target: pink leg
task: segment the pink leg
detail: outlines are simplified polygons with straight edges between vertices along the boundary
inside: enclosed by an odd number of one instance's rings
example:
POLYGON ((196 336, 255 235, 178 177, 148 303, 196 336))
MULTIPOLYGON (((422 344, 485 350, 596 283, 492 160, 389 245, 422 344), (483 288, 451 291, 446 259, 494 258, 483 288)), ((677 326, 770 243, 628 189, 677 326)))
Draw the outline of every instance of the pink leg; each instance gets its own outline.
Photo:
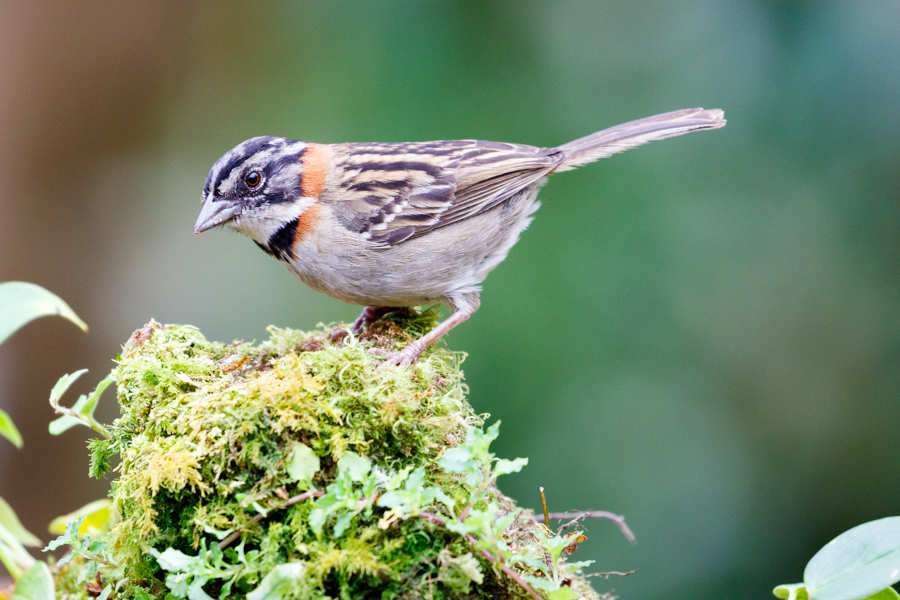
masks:
POLYGON ((467 320, 474 314, 474 310, 470 311, 465 311, 457 309, 452 315, 422 337, 410 343, 402 350, 395 353, 391 354, 383 364, 404 365, 408 365, 413 363, 421 352, 429 345, 437 340, 456 326, 467 320))
POLYGON ((365 325, 377 320, 393 309, 392 307, 366 307, 356 320, 350 330, 355 334, 359 334, 365 325))

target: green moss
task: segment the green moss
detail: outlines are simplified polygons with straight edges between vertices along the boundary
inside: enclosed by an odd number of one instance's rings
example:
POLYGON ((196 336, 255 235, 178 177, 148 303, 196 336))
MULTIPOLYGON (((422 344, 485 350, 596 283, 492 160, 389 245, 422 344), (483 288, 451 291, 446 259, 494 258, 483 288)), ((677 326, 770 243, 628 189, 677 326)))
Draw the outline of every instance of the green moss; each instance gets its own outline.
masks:
MULTIPOLYGON (((499 494, 489 477, 480 485, 440 466, 439 459, 466 439, 466 431, 480 431, 483 420, 468 404, 460 364, 464 356, 436 346, 428 349, 411 368, 379 368, 383 360, 369 352, 372 346, 395 349, 435 325, 436 311, 398 313, 371 326, 365 335, 332 342, 332 328, 321 326, 311 333, 270 327, 270 339, 260 344, 209 342, 195 327, 151 324, 129 339, 113 372, 122 414, 109 428, 110 439, 91 442, 93 475, 108 472, 112 456, 119 456, 112 485, 113 525, 104 542, 122 580, 111 581, 120 597, 185 597, 189 583, 213 597, 239 597, 256 588, 255 598, 474 598, 527 597, 525 590, 475 549, 471 541, 440 522, 455 519, 473 501, 472 516, 493 505, 506 514, 515 504, 499 494), (391 494, 400 507, 389 512, 385 503, 391 494), (319 498, 290 499, 308 491, 319 498), (179 584, 169 576, 176 570, 184 575, 179 584), (418 515, 424 510, 435 514, 430 520, 418 515), (290 578, 283 566, 293 564, 290 578), (260 595, 271 587, 275 596, 260 595)), ((531 513, 521 513, 498 540, 478 542, 495 552, 545 558, 533 535, 531 513)), ((575 571, 570 586, 586 598, 598 597, 575 571)), ((524 575, 540 575, 540 570, 521 562, 515 567, 524 575)), ((483 473, 490 474, 490 457, 483 473)))

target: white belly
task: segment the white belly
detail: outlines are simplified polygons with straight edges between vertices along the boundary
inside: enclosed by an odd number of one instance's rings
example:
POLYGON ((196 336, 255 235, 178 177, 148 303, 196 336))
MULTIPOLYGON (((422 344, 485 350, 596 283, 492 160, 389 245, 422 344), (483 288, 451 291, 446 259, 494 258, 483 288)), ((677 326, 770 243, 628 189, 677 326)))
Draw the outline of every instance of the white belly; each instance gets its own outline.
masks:
POLYGON ((348 303, 371 306, 414 306, 446 301, 454 296, 480 291, 478 285, 506 256, 530 221, 539 204, 536 200, 539 184, 534 184, 493 209, 455 224, 437 228, 425 234, 386 248, 379 248, 360 235, 349 231, 323 214, 320 228, 294 248, 296 257, 286 265, 299 278, 312 288, 348 303))

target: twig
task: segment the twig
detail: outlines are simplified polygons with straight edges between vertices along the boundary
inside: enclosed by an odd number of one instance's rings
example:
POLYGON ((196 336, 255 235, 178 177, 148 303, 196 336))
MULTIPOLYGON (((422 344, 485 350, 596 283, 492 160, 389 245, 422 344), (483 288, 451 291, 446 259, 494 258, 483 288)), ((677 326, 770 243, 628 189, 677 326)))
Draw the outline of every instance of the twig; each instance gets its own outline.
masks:
MULTIPOLYGON (((515 571, 505 564, 501 562, 487 550, 482 549, 478 551, 491 563, 499 565, 501 570, 520 585, 530 596, 536 600, 546 600, 523 579, 520 574, 515 571)), ((436 515, 426 512, 420 512, 419 515, 435 523, 446 526, 446 520, 436 515)), ((477 540, 468 534, 463 535, 473 547, 477 544, 477 540)))
POLYGON ((51 397, 51 404, 57 414, 74 418, 80 421, 109 440, 110 435, 101 424, 91 417, 86 416, 70 408, 60 405, 58 401, 54 401, 51 397))
POLYGON ((285 507, 301 502, 313 497, 318 498, 323 496, 325 493, 317 490, 311 490, 292 497, 288 499, 285 503, 285 507))
MULTIPOLYGON (((315 490, 311 490, 292 497, 285 501, 284 507, 292 505, 306 500, 310 498, 324 496, 323 492, 315 490)), ((223 550, 240 537, 242 532, 240 531, 234 531, 219 543, 219 548, 223 550)), ((258 523, 265 516, 261 514, 257 514, 252 520, 251 523, 258 523)))
MULTIPOLYGON (((531 596, 537 600, 544 600, 543 596, 539 594, 515 571, 492 555, 489 551, 482 549, 478 551, 490 562, 499 565, 501 570, 515 581, 531 596)), ((488 485, 493 481, 491 477, 486 477, 473 495, 471 500, 463 510, 458 519, 460 522, 464 522, 475 502, 482 492, 487 489, 488 485)), ((446 520, 436 515, 426 512, 420 512, 420 516, 439 524, 446 525, 446 520)), ((477 543, 477 539, 466 533, 464 536, 474 548, 477 543)))
POLYGON ((625 576, 633 574, 637 572, 637 569, 625 572, 613 571, 593 573, 587 574, 583 576, 588 577, 593 577, 598 576, 607 579, 611 576, 625 576))
MULTIPOLYGON (((634 542, 636 538, 633 533, 627 525, 623 516, 606 511, 579 511, 575 513, 549 513, 548 518, 552 520, 572 519, 561 528, 565 528, 584 518, 600 518, 610 520, 617 524, 623 534, 629 541, 634 542)), ((534 519, 538 522, 544 522, 544 517, 541 515, 535 515, 534 519)))
POLYGON ((544 487, 539 487, 543 512, 544 522, 549 529, 549 523, 550 517, 549 519, 548 505, 546 500, 545 491, 544 487))
POLYGON ((460 522, 464 522, 475 502, 478 497, 485 491, 492 481, 492 478, 486 477, 472 496, 472 499, 463 510, 458 519, 460 522))

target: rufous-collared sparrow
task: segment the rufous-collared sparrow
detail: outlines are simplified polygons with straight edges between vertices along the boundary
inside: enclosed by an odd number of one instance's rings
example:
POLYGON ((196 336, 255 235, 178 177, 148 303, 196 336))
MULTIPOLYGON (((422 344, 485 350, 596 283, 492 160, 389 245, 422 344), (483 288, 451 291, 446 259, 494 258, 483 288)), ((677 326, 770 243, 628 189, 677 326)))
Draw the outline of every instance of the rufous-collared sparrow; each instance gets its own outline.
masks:
POLYGON ((537 194, 546 177, 652 141, 726 125, 722 110, 697 108, 666 113, 612 127, 554 148, 471 140, 400 143, 356 143, 322 144, 266 136, 249 139, 226 153, 211 168, 203 190, 203 205, 194 229, 195 234, 226 223, 247 236, 312 288, 345 302, 367 306, 351 328, 356 333, 392 308, 442 303, 453 309, 453 314, 420 338, 388 357, 390 364, 410 364, 425 347, 471 316, 479 306, 480 282, 505 258, 538 207, 537 194))

